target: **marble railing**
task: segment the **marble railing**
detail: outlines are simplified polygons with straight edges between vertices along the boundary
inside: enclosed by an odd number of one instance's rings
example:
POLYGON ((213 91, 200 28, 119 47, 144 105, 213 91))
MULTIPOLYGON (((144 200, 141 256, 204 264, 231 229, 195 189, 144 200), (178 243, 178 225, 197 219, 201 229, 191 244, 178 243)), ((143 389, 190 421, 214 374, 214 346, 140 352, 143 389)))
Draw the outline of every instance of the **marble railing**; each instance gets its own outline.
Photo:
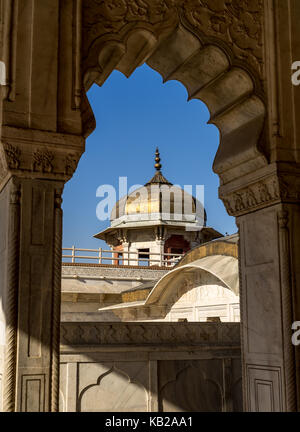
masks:
POLYGON ((70 248, 62 248, 62 255, 63 263, 83 263, 90 262, 98 264, 115 265, 127 265, 172 267, 185 255, 183 254, 162 253, 135 251, 105 250, 101 248, 97 249, 84 249, 73 246, 70 248))

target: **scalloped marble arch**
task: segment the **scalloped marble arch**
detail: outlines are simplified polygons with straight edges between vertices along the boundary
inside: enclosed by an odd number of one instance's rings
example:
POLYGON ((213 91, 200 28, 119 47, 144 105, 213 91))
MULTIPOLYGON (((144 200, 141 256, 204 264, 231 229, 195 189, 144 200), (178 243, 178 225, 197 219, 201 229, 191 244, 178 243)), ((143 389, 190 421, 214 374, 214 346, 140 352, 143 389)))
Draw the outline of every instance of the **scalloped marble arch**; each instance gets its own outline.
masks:
POLYGON ((202 42, 200 33, 188 29, 183 24, 179 24, 168 36, 160 40, 149 29, 141 28, 137 25, 121 36, 115 33, 107 34, 97 39, 90 48, 88 66, 84 64, 84 85, 86 92, 94 82, 101 86, 109 76, 113 70, 117 69, 129 77, 137 67, 146 62, 149 66, 161 74, 163 81, 176 80, 184 85, 188 93, 188 99, 198 99, 204 102, 210 111, 210 122, 217 126, 220 132, 220 145, 213 164, 213 169, 220 177, 222 184, 239 177, 241 173, 252 171, 266 165, 267 161, 260 149, 260 143, 263 138, 263 132, 266 113, 260 79, 251 66, 236 59, 224 41, 210 38, 210 43, 202 42))
POLYGON ((138 398, 140 405, 140 410, 142 411, 147 409, 148 400, 147 391, 143 384, 137 380, 132 378, 124 371, 114 365, 105 372, 100 374, 95 382, 93 382, 83 388, 78 396, 78 406, 80 412, 89 411, 87 412, 94 411, 98 412, 102 403, 102 407, 101 411, 108 411, 110 407, 119 411, 127 411, 130 407, 130 401, 134 393, 138 393, 138 398), (107 384, 102 391, 103 382, 108 378, 112 378, 115 373, 114 381, 117 382, 119 387, 122 387, 122 391, 112 393, 108 391, 111 386, 109 382, 107 388, 107 384), (128 391, 130 385, 131 389, 130 397, 126 401, 125 393, 128 397, 128 391), (91 394, 94 396, 99 396, 92 398, 91 394), (123 399, 119 396, 123 394, 123 399), (108 398, 112 398, 110 402, 108 398), (90 408, 94 405, 94 409, 90 408), (102 393, 103 398, 100 397, 102 393))

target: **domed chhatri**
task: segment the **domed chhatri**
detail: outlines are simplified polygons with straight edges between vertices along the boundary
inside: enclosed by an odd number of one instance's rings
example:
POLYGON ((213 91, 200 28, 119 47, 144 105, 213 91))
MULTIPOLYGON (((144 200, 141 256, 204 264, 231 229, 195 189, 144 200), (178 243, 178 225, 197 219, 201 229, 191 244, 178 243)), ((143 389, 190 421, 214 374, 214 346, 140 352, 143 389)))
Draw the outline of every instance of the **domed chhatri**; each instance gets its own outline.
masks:
POLYGON ((155 154, 155 166, 156 171, 151 180, 146 183, 143 187, 137 189, 133 192, 119 200, 114 207, 111 213, 111 226, 117 226, 121 223, 130 224, 133 222, 140 226, 150 221, 162 221, 171 222, 188 228, 186 224, 190 224, 189 228, 197 230, 201 227, 206 225, 206 216, 202 204, 191 195, 184 190, 168 181, 163 175, 161 171, 162 166, 158 147, 155 154))
POLYGON ((186 252, 193 247, 200 244, 222 236, 219 232, 206 226, 206 213, 201 203, 193 196, 178 186, 174 185, 165 178, 161 171, 162 167, 159 149, 156 147, 154 167, 156 171, 153 177, 144 186, 125 196, 118 201, 111 212, 111 226, 94 236, 107 242, 113 249, 126 252, 143 250, 143 253, 158 254, 171 252, 180 254, 186 252))

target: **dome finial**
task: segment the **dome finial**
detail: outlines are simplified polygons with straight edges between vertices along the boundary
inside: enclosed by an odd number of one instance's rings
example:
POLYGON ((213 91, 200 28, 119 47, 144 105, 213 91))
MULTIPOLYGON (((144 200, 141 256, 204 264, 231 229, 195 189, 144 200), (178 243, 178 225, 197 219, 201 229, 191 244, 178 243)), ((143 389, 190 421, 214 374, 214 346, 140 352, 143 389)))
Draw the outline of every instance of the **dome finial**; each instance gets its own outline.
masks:
POLYGON ((161 170, 162 166, 160 163, 160 155, 158 147, 156 149, 155 157, 156 155, 155 160, 155 166, 154 164, 155 169, 159 172, 161 170))

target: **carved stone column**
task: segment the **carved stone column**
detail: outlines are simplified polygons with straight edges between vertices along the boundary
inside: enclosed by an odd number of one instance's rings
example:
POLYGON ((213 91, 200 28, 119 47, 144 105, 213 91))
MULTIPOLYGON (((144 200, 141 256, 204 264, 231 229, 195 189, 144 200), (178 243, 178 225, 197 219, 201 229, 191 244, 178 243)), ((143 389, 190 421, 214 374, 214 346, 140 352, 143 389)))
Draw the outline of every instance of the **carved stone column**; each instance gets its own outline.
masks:
MULTIPOLYGON (((24 138, 27 133, 3 128, 2 135, 4 143, 0 150, 3 166, 1 172, 4 178, 0 195, 0 216, 1 220, 0 251, 1 283, 0 282, 1 308, 2 349, 3 363, 1 372, 3 376, 2 407, 3 411, 58 411, 60 305, 61 281, 62 225, 61 196, 65 182, 72 172, 68 170, 76 168, 76 161, 71 164, 66 141, 61 153, 53 149, 38 147, 37 143, 40 132, 30 132, 32 140, 28 143, 24 138)), ((81 145, 81 138, 68 137, 69 143, 81 145)), ((53 134, 44 134, 44 141, 54 139, 53 134)), ((65 138, 54 136, 57 140, 65 138)))
POLYGON ((2 126, 0 153, 1 166, 0 173, 0 215, 1 221, 0 250, 1 281, 0 288, 2 308, 1 313, 3 347, 3 411, 58 411, 60 305, 61 283, 62 224, 61 197, 64 185, 74 172, 83 146, 83 138, 79 136, 2 126))
POLYGON ((7 265, 6 292, 6 300, 4 310, 6 321, 6 344, 4 370, 3 407, 5 411, 57 411, 58 372, 60 305, 61 229, 61 221, 60 200, 63 184, 59 182, 25 179, 16 179, 12 178, 6 186, 9 190, 10 200, 10 229, 8 235, 7 265))
POLYGON ((58 411, 58 384, 60 309, 62 214, 60 204, 64 184, 72 177, 84 148, 84 139, 94 126, 86 95, 82 99, 81 68, 81 0, 53 0, 37 1, 16 0, 2 2, 0 37, 1 85, 0 96, 0 409, 7 411, 58 411))
POLYGON ((299 390, 299 354, 291 341, 292 332, 291 325, 300 318, 299 301, 299 293, 300 279, 299 274, 300 252, 300 170, 278 164, 272 164, 265 168, 259 170, 248 179, 248 184, 240 186, 245 179, 240 179, 228 186, 220 187, 220 193, 229 213, 236 216, 240 235, 240 286, 244 403, 245 411, 294 411, 298 408, 300 394, 299 390))

